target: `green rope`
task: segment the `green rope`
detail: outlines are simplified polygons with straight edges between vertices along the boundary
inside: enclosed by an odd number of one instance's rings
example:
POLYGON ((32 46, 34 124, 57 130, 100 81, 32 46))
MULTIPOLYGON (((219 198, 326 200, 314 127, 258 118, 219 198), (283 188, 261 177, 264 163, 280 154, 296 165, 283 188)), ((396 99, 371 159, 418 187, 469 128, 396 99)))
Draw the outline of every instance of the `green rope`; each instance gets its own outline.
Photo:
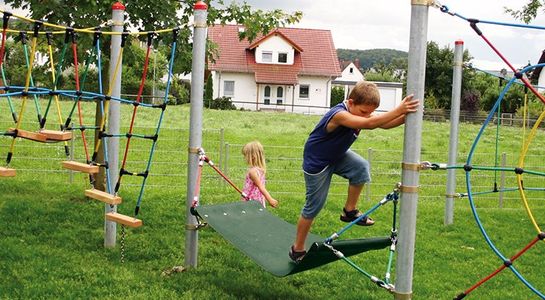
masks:
MULTIPOLYGON (((42 121, 41 120, 41 110, 37 95, 33 93, 33 97, 36 110, 37 114, 38 122, 42 121)), ((24 53, 25 57, 26 65, 27 68, 31 68, 29 58, 28 49, 27 43, 23 44, 24 53)), ((30 75, 30 86, 35 87, 32 75, 30 75)))
MULTIPOLYGON (((11 96, 8 95, 7 97, 9 108, 12 114, 14 121, 17 122, 17 117, 12 101, 11 96)), ((0 69, 3 82, 4 82, 4 86, 8 86, 5 74, 5 70, 2 63, 2 65, 0 65, 0 69)), ((9 91, 8 92, 9 94, 9 91)))
MULTIPOLYGON (((62 75, 62 67, 64 64, 65 57, 67 48, 68 48, 68 43, 65 43, 63 47, 59 61, 57 64, 58 65, 56 77, 54 83, 53 89, 57 91, 58 84, 62 75)), ((48 103, 45 110, 43 118, 46 119, 50 109, 53 98, 53 95, 50 95, 48 103)), ((45 126, 45 123, 40 125, 45 126)))

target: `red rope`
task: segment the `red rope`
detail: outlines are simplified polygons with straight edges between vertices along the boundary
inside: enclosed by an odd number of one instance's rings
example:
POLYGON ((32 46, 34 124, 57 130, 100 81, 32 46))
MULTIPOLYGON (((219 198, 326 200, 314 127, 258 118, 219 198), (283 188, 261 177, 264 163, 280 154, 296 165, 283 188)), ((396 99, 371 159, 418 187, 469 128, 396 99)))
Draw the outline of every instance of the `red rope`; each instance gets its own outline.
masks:
MULTIPOLYGON (((147 49, 144 63, 144 67, 139 88, 137 95, 136 102, 140 104, 141 97, 144 87, 147 75, 151 45, 148 45, 147 49)), ((136 116, 138 105, 135 105, 133 109, 131 120, 130 122, 129 133, 125 149, 122 163, 121 168, 125 168, 129 148, 131 139, 131 135, 133 131, 134 123, 136 116)), ((122 179, 119 177, 119 181, 122 179)))
MULTIPOLYGON (((467 295, 487 281, 492 278, 503 270, 508 267, 504 263, 503 265, 484 278, 474 285, 465 291, 464 290, 464 295, 467 295)), ((539 237, 536 237, 520 251, 510 258, 511 263, 513 262, 533 246, 540 240, 539 237)))
MULTIPOLYGON (((72 43, 72 49, 74 60, 74 72, 75 72, 74 76, 75 78, 76 92, 81 92, 80 90, 79 73, 78 69, 77 46, 74 40, 72 43)), ((80 126, 80 128, 84 128, 83 115, 81 107, 81 103, 79 95, 77 99, 78 118, 80 126)), ((87 146, 87 142, 84 129, 83 131, 82 129, 81 132, 82 140, 86 158, 86 161, 89 162, 90 158, 89 151, 87 146)))
MULTIPOLYGON (((517 69, 515 69, 512 65, 500 52, 484 35, 485 34, 481 34, 482 39, 486 42, 493 51, 500 57, 515 74, 517 73, 517 69)), ((523 77, 520 77, 521 81, 532 91, 532 93, 536 96, 545 104, 545 97, 539 93, 527 79, 523 77)))

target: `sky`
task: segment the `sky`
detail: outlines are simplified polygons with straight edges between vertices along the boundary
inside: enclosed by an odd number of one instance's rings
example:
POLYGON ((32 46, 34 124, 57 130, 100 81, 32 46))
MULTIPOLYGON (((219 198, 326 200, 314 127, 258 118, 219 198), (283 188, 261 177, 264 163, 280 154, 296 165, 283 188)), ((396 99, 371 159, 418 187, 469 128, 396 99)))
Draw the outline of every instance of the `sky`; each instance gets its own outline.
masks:
MULTIPOLYGON (((411 5, 411 0, 384 0, 380 1, 358 0, 344 0, 340 1, 322 0, 245 0, 252 8, 265 10, 280 9, 286 12, 303 11, 303 17, 301 22, 290 27, 325 29, 331 30, 336 48, 361 49, 388 48, 408 51, 409 44, 411 5)), ((470 27, 468 21, 443 13, 438 8, 430 7, 428 14, 428 40, 437 42, 441 47, 448 46, 453 48, 456 40, 464 40, 464 46, 474 58, 473 62, 476 67, 487 70, 499 70, 506 67, 497 56, 488 46, 470 27)), ((545 48, 545 30, 528 29, 482 24, 478 24, 483 33, 517 69, 529 63, 536 64, 545 48)), ((443 0, 439 3, 447 6, 451 12, 457 13, 465 17, 490 21, 523 24, 503 11, 505 7, 519 9, 528 1, 524 0, 443 0)), ((530 25, 545 26, 545 11, 530 25)))

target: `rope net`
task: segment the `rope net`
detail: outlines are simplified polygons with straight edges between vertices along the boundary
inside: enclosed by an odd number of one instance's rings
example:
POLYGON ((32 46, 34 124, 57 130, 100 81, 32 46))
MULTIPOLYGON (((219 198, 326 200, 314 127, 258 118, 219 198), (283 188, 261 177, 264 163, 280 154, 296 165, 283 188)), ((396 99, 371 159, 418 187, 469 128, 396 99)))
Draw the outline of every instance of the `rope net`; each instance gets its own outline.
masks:
POLYGON ((139 212, 169 97, 178 33, 178 28, 141 32, 113 32, 103 31, 107 22, 91 29, 81 29, 62 26, 14 15, 4 10, 0 51, 0 108, 2 113, 9 113, 13 122, 13 126, 0 133, 11 138, 3 170, 8 170, 13 160, 24 159, 24 154, 18 155, 16 144, 23 139, 47 143, 63 142, 66 158, 77 157, 83 161, 78 166, 79 170, 89 174, 90 183, 95 186, 103 185, 106 193, 116 196, 122 190, 124 177, 135 177, 130 183, 140 182, 133 215, 135 219, 139 212), (150 68, 150 56, 162 51, 168 53, 160 67, 167 76, 163 84, 165 94, 157 100, 145 101, 145 93, 149 93, 148 72, 150 68), (123 151, 120 168, 109 166, 108 142, 118 140, 123 151), (109 115, 112 101, 120 104, 122 114, 119 121, 121 130, 127 128, 126 132, 114 132, 109 125, 109 115), (146 118, 155 118, 157 125, 150 129, 139 125, 138 112, 143 109, 154 111, 146 113, 146 118), (137 83, 123 81, 120 96, 114 96, 115 81, 124 71, 124 76, 139 78, 137 83), (109 55, 109 44, 115 37, 120 37, 120 52, 114 57, 109 55), (70 153, 69 140, 81 144, 84 154, 70 153), (129 56, 133 68, 123 68, 123 55, 129 56), (115 66, 110 72, 103 70, 105 62, 115 66), (99 167, 100 172, 90 171, 86 167, 99 167), (112 182, 112 171, 118 175, 116 181, 112 182), (145 163, 133 161, 145 157, 145 163), (9 20, 14 17, 18 19, 16 24, 9 20), (18 29, 10 28, 11 23, 15 25, 18 29))

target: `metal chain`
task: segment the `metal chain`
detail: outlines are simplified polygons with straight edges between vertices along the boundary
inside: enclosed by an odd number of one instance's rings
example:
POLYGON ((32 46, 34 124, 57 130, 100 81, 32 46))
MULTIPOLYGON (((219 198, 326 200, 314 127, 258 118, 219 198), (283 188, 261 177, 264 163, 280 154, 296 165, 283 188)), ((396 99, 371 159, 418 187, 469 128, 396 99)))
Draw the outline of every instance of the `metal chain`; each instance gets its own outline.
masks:
POLYGON ((125 231, 125 227, 123 224, 121 227, 121 239, 120 244, 121 258, 120 256, 121 263, 124 263, 125 255, 125 235, 126 237, 125 231))

